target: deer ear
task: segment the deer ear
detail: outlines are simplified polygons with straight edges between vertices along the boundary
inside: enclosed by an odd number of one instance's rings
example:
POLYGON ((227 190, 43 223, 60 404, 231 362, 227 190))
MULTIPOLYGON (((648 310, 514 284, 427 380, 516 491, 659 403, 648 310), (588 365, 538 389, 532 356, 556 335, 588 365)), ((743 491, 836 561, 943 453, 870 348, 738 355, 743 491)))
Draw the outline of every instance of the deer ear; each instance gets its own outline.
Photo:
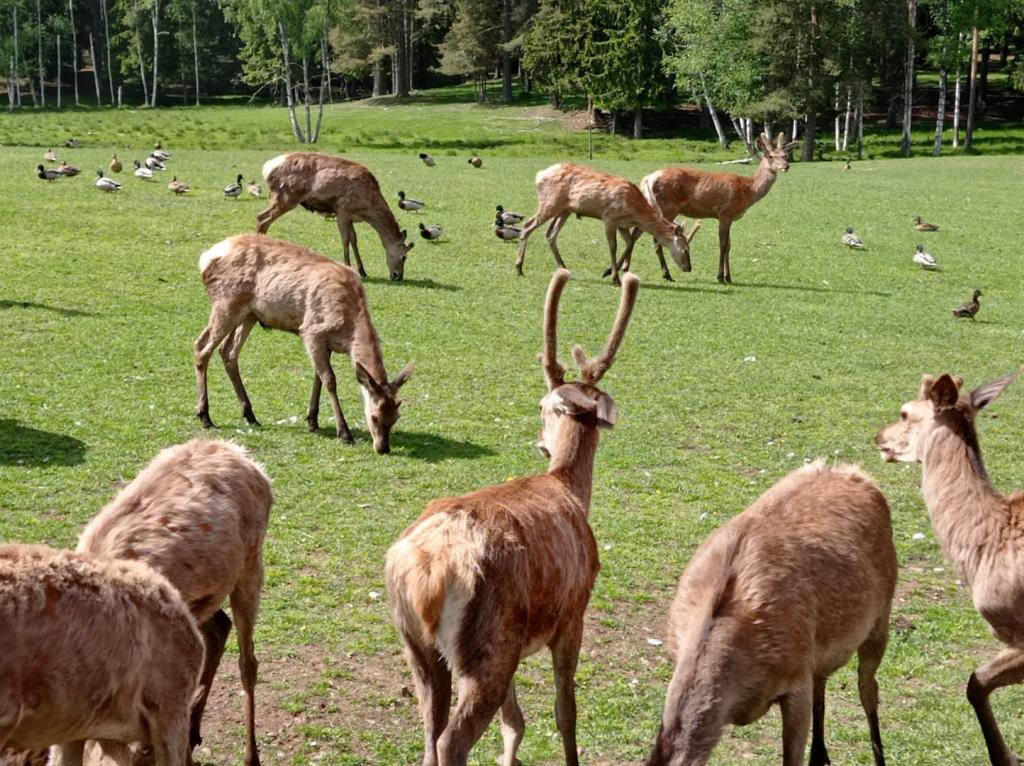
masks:
POLYGON ((782 147, 782 151, 787 154, 791 152, 796 148, 802 144, 802 141, 792 141, 787 143, 782 147))
POLYGON ((407 237, 407 231, 406 229, 402 229, 399 234, 400 241, 404 241, 407 237))
POLYGON ((392 381, 390 385, 392 391, 397 393, 398 390, 409 380, 415 369, 415 362, 409 362, 392 381))
POLYGON ((985 408, 999 397, 1005 389, 1016 378, 1017 372, 981 386, 980 386, 970 393, 971 404, 977 411, 985 408))
POLYGON ((406 253, 407 253, 412 250, 416 242, 410 242, 406 244, 406 253))
POLYGON ((559 414, 576 416, 597 411, 598 407, 598 402, 588 396, 573 385, 560 385, 550 394, 553 411, 559 414))
POLYGON ((947 409, 955 405, 959 397, 959 392, 954 381, 949 374, 945 373, 938 378, 930 388, 928 396, 937 410, 947 409))
POLYGON ((596 414, 598 422, 598 426, 604 428, 612 428, 616 423, 618 419, 618 410, 610 396, 602 393, 597 402, 597 407, 596 414))
POLYGON ((355 365, 356 378, 360 385, 372 392, 375 396, 380 397, 384 396, 386 392, 382 387, 362 365, 358 361, 355 365))
POLYGON ((922 375, 918 396, 918 399, 922 401, 928 399, 931 388, 936 379, 932 375, 926 374, 922 375))
POLYGON ((755 143, 755 147, 763 153, 767 153, 769 150, 769 142, 763 134, 757 137, 755 143))

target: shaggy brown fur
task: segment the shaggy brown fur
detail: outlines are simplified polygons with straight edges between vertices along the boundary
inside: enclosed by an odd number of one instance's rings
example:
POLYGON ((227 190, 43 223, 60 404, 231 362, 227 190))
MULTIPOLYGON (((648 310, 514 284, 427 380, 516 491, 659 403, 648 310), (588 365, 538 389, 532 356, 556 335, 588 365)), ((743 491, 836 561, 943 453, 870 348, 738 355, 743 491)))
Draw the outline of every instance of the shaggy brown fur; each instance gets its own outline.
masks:
POLYGON ((579 352, 587 382, 565 383, 554 350, 558 299, 570 274, 560 269, 552 279, 546 306, 544 367, 550 391, 541 402, 544 424, 540 446, 550 457, 549 472, 462 495, 434 500, 388 551, 386 571, 389 598, 416 684, 425 734, 424 766, 465 766, 470 750, 499 710, 504 745, 502 766, 512 766, 526 726, 515 696, 514 675, 520 660, 546 646, 551 650, 554 668, 557 723, 568 765, 578 764, 574 678, 583 627, 583 616, 599 567, 597 548, 588 520, 598 428, 611 426, 615 419, 614 403, 595 384, 612 363, 636 299, 637 279, 626 274, 619 313, 605 349, 596 361, 579 352), (452 670, 460 675, 457 707, 449 720, 452 670))
MULTIPOLYGON (((672 167, 657 171, 643 178, 640 187, 646 199, 670 222, 680 215, 692 218, 713 218, 719 221, 720 254, 718 282, 731 283, 729 256, 731 245, 731 224, 742 217, 748 208, 766 195, 774 184, 778 172, 789 172, 788 156, 796 142, 784 144, 784 135, 780 133, 774 146, 767 134, 757 138, 757 144, 763 154, 756 173, 750 177, 729 173, 714 173, 690 168, 672 167)), ((655 242, 664 277, 670 278, 660 242, 655 242)), ((630 260, 628 252, 618 267, 628 269, 630 260)), ((633 237, 639 237, 641 232, 634 230, 633 237)))
POLYGON ((164 450, 91 521, 80 536, 77 550, 97 556, 143 561, 166 577, 177 588, 202 629, 207 647, 202 683, 204 692, 194 711, 190 736, 192 748, 199 744, 201 717, 231 625, 220 606, 229 598, 238 633, 240 674, 246 694, 247 766, 259 764, 255 736, 254 690, 257 673, 253 636, 263 579, 262 549, 272 503, 271 484, 261 468, 249 458, 242 448, 227 442, 198 439, 164 450))
POLYGON ((877 684, 874 677, 887 643, 889 613, 898 572, 887 501, 874 483, 853 467, 830 468, 818 463, 790 473, 761 496, 753 505, 719 529, 700 547, 683 574, 670 613, 669 648, 675 662, 662 722, 648 766, 701 766, 707 762, 725 724, 744 725, 759 719, 776 701, 781 707, 783 730, 783 764, 801 765, 812 717, 814 730, 810 766, 829 764, 823 733, 825 680, 857 651, 860 697, 869 722, 876 765, 884 764, 877 714, 877 684))
POLYGON ((900 420, 880 431, 875 440, 885 460, 922 463, 922 493, 937 537, 948 560, 971 591, 974 606, 1006 648, 970 676, 966 694, 976 712, 993 766, 1018 766, 1019 760, 1005 744, 988 699, 997 688, 1024 682, 1024 567, 1020 562, 1024 547, 1024 493, 1019 491, 1005 497, 992 486, 983 463, 975 426, 976 414, 994 401, 1017 375, 1011 375, 982 386, 967 394, 961 394, 963 379, 944 374, 937 379, 924 375, 917 398, 902 405, 900 420))
POLYGON ((239 373, 238 356, 255 323, 299 335, 316 369, 306 420, 311 431, 317 431, 321 389, 326 385, 334 414, 337 436, 350 444, 354 440, 340 407, 330 357, 335 351, 350 355, 363 391, 365 422, 373 437, 375 450, 382 454, 390 451, 390 433, 399 416, 398 391, 411 375, 414 365, 409 363, 392 382, 388 381, 375 328, 372 323, 363 286, 352 269, 299 246, 259 235, 240 235, 219 242, 200 256, 199 269, 212 305, 209 323, 195 343, 195 364, 197 383, 197 415, 204 427, 214 427, 208 413, 207 370, 210 357, 217 346, 242 408, 243 417, 251 424, 258 425, 239 373))
POLYGON ((624 237, 627 256, 641 231, 652 234, 658 242, 669 247, 671 255, 682 268, 689 271, 689 242, 681 226, 674 225, 649 204, 637 187, 628 180, 579 165, 561 162, 537 173, 536 180, 538 199, 538 211, 523 223, 516 266, 517 272, 522 275, 527 241, 532 232, 551 219, 546 237, 556 262, 560 268, 566 268, 555 242, 562 227, 570 215, 600 219, 604 222, 611 258, 611 271, 614 283, 619 285, 619 271, 616 257, 617 235, 624 237), (635 236, 629 232, 636 226, 635 236))
POLYGON ((80 766, 86 739, 141 741, 151 744, 158 766, 185 766, 188 760, 189 711, 196 692, 203 660, 203 642, 195 622, 175 588, 161 575, 141 562, 112 561, 40 546, 0 545, 0 707, 0 745, 29 750, 55 745, 50 762, 56 766, 80 766))
POLYGON ((354 222, 366 221, 376 230, 385 248, 390 279, 401 280, 404 276, 404 263, 414 243, 405 243, 407 233, 399 227, 382 194, 377 180, 364 165, 338 157, 312 152, 295 152, 274 157, 263 165, 263 173, 269 188, 269 207, 257 216, 257 232, 264 235, 275 220, 299 204, 312 211, 336 218, 342 240, 345 265, 350 265, 349 248, 354 252, 360 276, 367 276, 358 251, 354 222))

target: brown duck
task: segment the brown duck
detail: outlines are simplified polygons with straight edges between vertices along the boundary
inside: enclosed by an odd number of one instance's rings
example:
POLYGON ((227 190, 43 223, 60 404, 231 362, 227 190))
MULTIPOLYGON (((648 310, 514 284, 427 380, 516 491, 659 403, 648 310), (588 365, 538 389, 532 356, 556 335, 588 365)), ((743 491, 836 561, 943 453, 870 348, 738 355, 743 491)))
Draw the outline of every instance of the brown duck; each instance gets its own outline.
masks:
POLYGON ((919 215, 914 218, 914 228, 918 231, 938 231, 940 226, 923 221, 919 215))
POLYGON ((981 290, 975 289, 972 300, 959 306, 952 311, 955 318, 969 318, 973 319, 980 309, 980 305, 979 298, 982 294, 981 290))

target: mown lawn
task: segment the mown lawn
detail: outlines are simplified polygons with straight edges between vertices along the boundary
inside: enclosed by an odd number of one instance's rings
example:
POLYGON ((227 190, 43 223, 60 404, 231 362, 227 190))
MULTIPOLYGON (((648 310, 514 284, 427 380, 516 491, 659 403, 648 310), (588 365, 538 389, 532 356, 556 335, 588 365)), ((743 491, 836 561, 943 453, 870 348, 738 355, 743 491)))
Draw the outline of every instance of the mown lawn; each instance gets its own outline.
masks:
MULTIPOLYGON (((618 361, 604 382, 623 415, 598 452, 592 517, 602 556, 579 672, 579 737, 586 764, 641 762, 652 742, 671 669, 663 646, 664 618, 678 576, 698 543, 786 472, 815 457, 861 463, 879 480, 891 502, 902 570, 889 652, 880 672, 883 735, 891 764, 984 764, 984 745, 963 691, 969 672, 998 649, 941 557, 918 492, 919 467, 880 465, 871 437, 916 390, 921 372, 956 371, 972 386, 1018 367, 1024 324, 1019 228, 1024 160, 1004 156, 857 162, 798 165, 733 229, 733 287, 716 284, 717 244, 713 223, 694 240, 694 272, 664 284, 646 239, 633 262, 643 281, 637 310, 618 361), (985 290, 978 322, 955 322, 949 312, 977 286, 985 290), (938 258, 942 271, 922 272, 910 260, 918 241, 938 258), (845 225, 853 225, 869 247, 852 253, 838 243, 845 225), (915 213, 943 225, 937 234, 921 235, 910 228, 915 213)), ((362 427, 359 391, 345 359, 336 359, 342 403, 359 440, 354 448, 307 432, 302 421, 312 370, 299 341, 286 334, 255 332, 241 363, 262 429, 246 427, 216 356, 211 367, 212 434, 245 444, 274 478, 276 499, 266 551, 268 574, 257 642, 262 678, 258 710, 264 764, 412 764, 421 756, 421 732, 409 678, 383 597, 383 552, 428 500, 545 469, 533 446, 544 384, 538 363, 541 306, 552 263, 541 236, 531 240, 524 279, 513 276, 515 246, 497 241, 490 229, 495 204, 531 213, 534 172, 561 158, 580 158, 580 137, 552 128, 554 142, 494 143, 479 171, 466 164, 469 148, 453 142, 430 170, 415 159, 418 141, 404 138, 389 151, 372 151, 348 138, 355 132, 479 137, 476 111, 459 122, 451 106, 390 108, 348 107, 331 112, 322 147, 370 164, 390 202, 401 189, 429 204, 423 214, 398 214, 411 232, 420 220, 444 225, 441 243, 416 242, 402 284, 386 281, 382 250, 372 230, 359 226, 371 307, 390 372, 417 361, 389 457, 376 456, 362 427)), ((283 113, 253 109, 251 122, 219 109, 0 117, 0 137, 33 145, 0 150, 0 206, 6 213, 0 245, 0 538, 72 546, 82 525, 162 447, 202 434, 193 413, 192 342, 206 323, 208 305, 195 264, 201 251, 226 236, 251 229, 265 202, 224 200, 219 190, 239 173, 256 178, 265 159, 291 147, 283 113), (174 155, 169 172, 150 185, 123 173, 124 192, 103 196, 91 184, 114 150, 129 161, 159 137, 174 155), (33 171, 50 144, 85 173, 47 185, 33 171), (193 185, 193 196, 175 199, 164 187, 171 172, 193 185), (70 132, 88 141, 82 149, 61 151, 58 144, 70 132)), ((565 359, 572 341, 594 351, 604 340, 619 294, 599 278, 608 257, 599 223, 571 220, 559 241, 574 275, 564 298, 560 340, 565 359)), ((1005 489, 1024 484, 1024 390, 1014 387, 980 421, 981 438, 991 475, 1005 489)), ((523 665, 519 694, 529 725, 520 758, 529 765, 561 763, 548 658, 540 655, 523 665)), ((828 737, 833 763, 872 763, 852 669, 830 683, 828 737)), ((203 761, 226 765, 241 758, 241 691, 227 667, 211 711, 203 761)), ((716 752, 715 764, 779 761, 779 716, 730 734, 716 752)), ((340 258, 340 240, 332 223, 298 209, 277 222, 270 233, 340 258)), ((596 160, 595 165, 635 179, 679 157, 666 143, 641 144, 643 160, 596 160)), ((1010 740, 1024 750, 1024 693, 1013 689, 996 695, 995 707, 1010 740)), ((492 764, 501 746, 495 726, 473 754, 473 764, 492 764)), ((517 116, 490 109, 495 135, 508 135, 517 116)))

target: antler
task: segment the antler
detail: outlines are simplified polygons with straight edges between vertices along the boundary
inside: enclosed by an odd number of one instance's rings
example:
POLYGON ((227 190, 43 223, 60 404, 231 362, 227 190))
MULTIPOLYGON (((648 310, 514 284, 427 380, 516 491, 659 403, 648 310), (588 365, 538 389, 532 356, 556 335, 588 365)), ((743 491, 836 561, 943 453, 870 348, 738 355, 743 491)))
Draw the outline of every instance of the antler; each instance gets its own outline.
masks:
POLYGON ((776 141, 776 148, 780 150, 784 149, 785 141, 785 132, 779 132, 776 141))
POLYGON ((545 304, 544 317, 544 348, 540 358, 550 390, 554 389, 564 383, 565 367, 558 359, 557 350, 557 317, 560 298, 565 286, 571 275, 569 271, 563 268, 557 270, 553 275, 548 290, 545 304))
POLYGON ((612 365, 625 334, 636 300, 640 280, 633 273, 628 273, 623 276, 620 304, 613 326, 605 346, 599 355, 592 359, 588 358, 580 345, 573 346, 572 353, 580 371, 581 379, 584 383, 596 385, 612 365))

